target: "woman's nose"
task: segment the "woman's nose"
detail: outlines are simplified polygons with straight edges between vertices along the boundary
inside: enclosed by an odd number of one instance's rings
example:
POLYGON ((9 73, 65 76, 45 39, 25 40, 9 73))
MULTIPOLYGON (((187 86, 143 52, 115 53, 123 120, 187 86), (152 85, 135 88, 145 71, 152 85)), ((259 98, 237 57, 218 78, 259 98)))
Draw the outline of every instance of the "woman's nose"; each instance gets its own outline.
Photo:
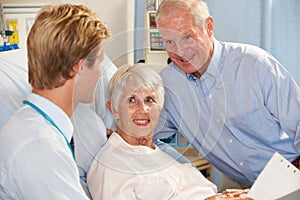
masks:
POLYGON ((139 103, 139 111, 142 112, 148 112, 149 108, 147 104, 143 103, 139 103))

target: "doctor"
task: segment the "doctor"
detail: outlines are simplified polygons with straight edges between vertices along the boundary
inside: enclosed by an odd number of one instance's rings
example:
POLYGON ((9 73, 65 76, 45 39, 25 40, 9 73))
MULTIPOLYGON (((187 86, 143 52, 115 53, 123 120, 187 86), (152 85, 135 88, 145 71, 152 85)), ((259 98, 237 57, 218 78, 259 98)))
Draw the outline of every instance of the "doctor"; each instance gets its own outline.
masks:
MULTIPOLYGON (((93 159, 107 139, 106 132, 106 127, 111 127, 113 121, 110 111, 106 109, 107 89, 108 82, 112 75, 117 69, 108 56, 104 54, 104 58, 100 65, 101 69, 101 76, 97 84, 95 92, 95 98, 93 103, 85 104, 79 103, 74 111, 71 119, 74 127, 73 137, 75 145, 74 151, 76 163, 78 167, 81 183, 85 192, 89 195, 88 189, 86 183, 86 174, 93 159)), ((0 73, 0 99, 0 130, 5 123, 23 104, 22 102, 32 90, 28 80, 27 51, 23 49, 0 52, 0 64, 1 68, 0 73)))
POLYGON ((161 117, 156 132, 155 138, 165 138, 179 131, 194 147, 225 175, 222 179, 221 190, 228 188, 246 188, 251 186, 275 151, 280 153, 287 159, 299 167, 300 143, 300 91, 299 87, 278 61, 267 52, 257 47, 244 44, 221 42, 214 38, 214 20, 210 15, 207 5, 201 0, 163 0, 157 12, 157 23, 165 45, 172 63, 161 72, 166 91, 164 108, 161 113, 161 117))
POLYGON ((70 146, 70 141, 73 132, 73 128, 70 118, 78 103, 88 103, 93 101, 94 90, 101 73, 99 66, 104 57, 103 43, 110 35, 108 29, 98 17, 88 7, 66 4, 45 7, 38 13, 27 40, 29 79, 33 92, 23 101, 24 106, 18 110, 2 128, 0 134, 0 196, 4 199, 88 199, 80 184, 78 171, 74 159, 73 151, 70 146))

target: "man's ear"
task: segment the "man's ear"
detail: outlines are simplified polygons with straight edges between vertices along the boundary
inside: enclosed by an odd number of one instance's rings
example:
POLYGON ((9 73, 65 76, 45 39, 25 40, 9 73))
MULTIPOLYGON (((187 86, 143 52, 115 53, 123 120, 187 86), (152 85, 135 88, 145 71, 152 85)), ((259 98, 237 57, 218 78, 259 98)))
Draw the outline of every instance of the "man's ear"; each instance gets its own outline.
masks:
POLYGON ((115 118, 115 119, 119 119, 119 115, 113 108, 111 100, 109 100, 108 102, 107 100, 107 105, 106 103, 107 107, 115 118))
POLYGON ((213 17, 209 16, 206 20, 206 29, 209 36, 212 36, 214 32, 214 21, 213 17))
POLYGON ((83 58, 79 60, 73 67, 71 72, 70 72, 72 76, 73 76, 81 72, 83 68, 85 59, 83 58))

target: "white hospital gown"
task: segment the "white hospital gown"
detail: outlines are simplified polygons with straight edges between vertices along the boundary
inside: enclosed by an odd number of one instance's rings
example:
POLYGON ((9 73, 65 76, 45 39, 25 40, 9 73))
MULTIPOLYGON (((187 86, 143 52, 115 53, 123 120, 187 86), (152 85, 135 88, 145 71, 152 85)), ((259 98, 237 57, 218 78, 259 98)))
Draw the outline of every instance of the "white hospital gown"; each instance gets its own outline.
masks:
POLYGON ((96 157, 92 164, 87 176, 87 181, 89 189, 94 200, 105 199, 141 199, 145 200, 150 199, 157 199, 161 200, 168 199, 177 200, 187 199, 191 200, 195 199, 199 200, 216 194, 217 190, 216 186, 208 180, 196 169, 190 164, 181 164, 173 159, 158 148, 154 150, 145 146, 134 146, 127 144, 118 134, 113 133, 107 142, 96 157))

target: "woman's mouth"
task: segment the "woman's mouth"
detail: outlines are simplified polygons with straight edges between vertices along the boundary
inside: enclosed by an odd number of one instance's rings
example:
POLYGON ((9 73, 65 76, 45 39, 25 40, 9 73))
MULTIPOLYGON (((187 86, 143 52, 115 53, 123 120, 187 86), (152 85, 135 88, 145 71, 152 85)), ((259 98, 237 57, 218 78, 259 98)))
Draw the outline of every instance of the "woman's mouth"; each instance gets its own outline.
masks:
POLYGON ((139 119, 137 120, 133 120, 133 121, 135 124, 141 126, 139 125, 143 125, 144 126, 149 124, 150 123, 150 119, 139 119))

